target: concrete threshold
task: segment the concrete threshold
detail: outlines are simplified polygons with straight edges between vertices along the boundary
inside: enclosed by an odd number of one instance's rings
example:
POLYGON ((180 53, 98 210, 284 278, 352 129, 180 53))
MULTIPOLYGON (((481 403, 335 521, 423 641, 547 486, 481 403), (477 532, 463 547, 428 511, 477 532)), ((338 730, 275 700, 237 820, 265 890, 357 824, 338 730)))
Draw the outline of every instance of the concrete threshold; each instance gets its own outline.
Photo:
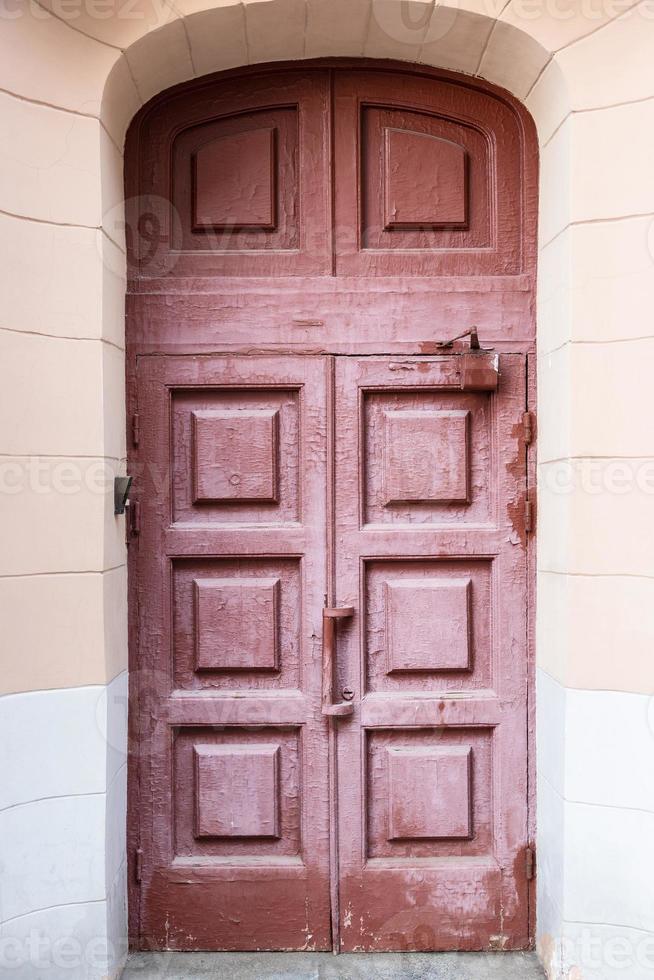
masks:
POLYGON ((541 980, 545 975, 534 953, 408 953, 344 954, 337 956, 327 953, 165 953, 134 953, 129 956, 122 980, 238 980, 541 980))

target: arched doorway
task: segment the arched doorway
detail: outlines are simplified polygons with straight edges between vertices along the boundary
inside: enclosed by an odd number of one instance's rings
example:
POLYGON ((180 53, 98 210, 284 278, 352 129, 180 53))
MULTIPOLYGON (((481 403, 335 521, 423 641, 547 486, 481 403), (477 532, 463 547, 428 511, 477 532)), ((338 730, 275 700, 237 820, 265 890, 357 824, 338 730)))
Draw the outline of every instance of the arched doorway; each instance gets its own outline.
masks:
POLYGON ((161 95, 136 117, 128 138, 127 198, 131 212, 128 360, 131 470, 140 482, 130 547, 132 691, 130 829, 137 866, 131 897, 132 937, 143 947, 179 949, 524 949, 531 939, 530 878, 531 514, 529 433, 534 320, 536 143, 529 117, 503 93, 455 76, 385 63, 321 62, 228 73, 161 95))

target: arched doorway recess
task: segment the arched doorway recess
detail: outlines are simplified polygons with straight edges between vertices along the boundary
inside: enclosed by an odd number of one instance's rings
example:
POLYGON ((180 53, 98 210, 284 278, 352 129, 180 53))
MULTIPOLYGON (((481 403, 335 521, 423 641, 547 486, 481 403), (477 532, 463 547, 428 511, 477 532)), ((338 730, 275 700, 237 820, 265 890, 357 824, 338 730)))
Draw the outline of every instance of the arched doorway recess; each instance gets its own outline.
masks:
POLYGON ((533 407, 537 149, 531 119, 506 93, 452 74, 386 63, 333 61, 266 67, 222 74, 163 93, 138 114, 127 138, 127 188, 129 241, 128 344, 130 467, 141 483, 130 546, 132 710, 129 832, 140 863, 130 902, 133 941, 149 949, 516 949, 530 945, 533 924, 529 856, 534 832, 531 790, 532 566, 530 411, 533 407), (457 339, 476 327, 481 349, 457 339))

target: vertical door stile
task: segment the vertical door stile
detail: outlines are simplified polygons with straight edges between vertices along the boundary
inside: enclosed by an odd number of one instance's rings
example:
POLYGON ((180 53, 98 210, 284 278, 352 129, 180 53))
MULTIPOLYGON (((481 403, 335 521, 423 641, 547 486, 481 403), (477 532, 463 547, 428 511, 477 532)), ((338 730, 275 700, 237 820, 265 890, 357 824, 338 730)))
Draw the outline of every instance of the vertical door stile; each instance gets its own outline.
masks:
POLYGON ((327 158, 327 168, 329 176, 329 196, 330 226, 326 233, 329 237, 329 244, 331 259, 331 276, 335 277, 337 273, 337 259, 336 236, 337 227, 336 218, 336 185, 335 162, 335 125, 336 121, 335 104, 335 75, 334 70, 330 69, 328 74, 329 80, 329 124, 327 128, 328 149, 327 158))
MULTIPOLYGON (((333 606, 337 603, 335 558, 336 540, 335 509, 335 360, 334 356, 327 356, 327 387, 326 398, 327 410, 326 431, 327 435, 326 446, 327 461, 326 466, 326 572, 327 592, 325 596, 325 606, 333 606)), ((339 862, 338 835, 337 718, 329 717, 324 720, 329 727, 329 835, 331 922, 332 946, 334 952, 338 952, 340 948, 339 862)))

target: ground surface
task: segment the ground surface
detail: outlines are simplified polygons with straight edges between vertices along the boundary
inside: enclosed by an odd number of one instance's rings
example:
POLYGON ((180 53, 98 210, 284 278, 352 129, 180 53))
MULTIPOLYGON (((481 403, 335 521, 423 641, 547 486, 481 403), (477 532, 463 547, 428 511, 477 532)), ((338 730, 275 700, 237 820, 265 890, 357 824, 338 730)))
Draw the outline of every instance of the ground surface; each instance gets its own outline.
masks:
POLYGON ((175 953, 135 953, 130 956, 122 980, 233 980, 542 980, 544 974, 534 954, 523 953, 423 954, 355 954, 335 956, 329 953, 175 953))

